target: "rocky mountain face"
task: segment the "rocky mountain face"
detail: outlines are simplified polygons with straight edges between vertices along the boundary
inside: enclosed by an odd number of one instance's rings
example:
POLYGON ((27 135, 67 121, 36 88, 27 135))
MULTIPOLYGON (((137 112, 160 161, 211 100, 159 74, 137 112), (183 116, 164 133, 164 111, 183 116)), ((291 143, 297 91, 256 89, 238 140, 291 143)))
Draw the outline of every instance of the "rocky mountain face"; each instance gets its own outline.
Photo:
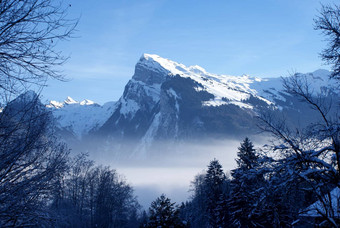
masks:
MULTIPOLYGON (((63 102, 51 101, 47 108, 51 110, 61 134, 75 146, 80 145, 82 150, 102 150, 117 154, 121 151, 128 151, 127 154, 146 154, 149 147, 155 147, 160 142, 170 142, 170 147, 175 143, 179 143, 187 140, 198 141, 210 138, 230 138, 239 139, 258 133, 256 117, 259 113, 270 111, 279 113, 285 116, 286 120, 294 124, 302 125, 315 117, 310 109, 291 96, 281 91, 283 87, 280 78, 257 78, 246 75, 240 76, 218 75, 209 73, 199 66, 188 66, 154 55, 144 54, 137 63, 133 77, 127 84, 123 94, 117 102, 110 102, 101 106, 89 100, 78 102, 69 97, 63 102)), ((311 89, 316 93, 321 92, 332 100, 339 95, 328 87, 333 84, 328 78, 330 72, 323 70, 319 70, 312 73, 300 76, 308 79, 311 89)), ((157 149, 164 150, 164 144, 157 149)))
MULTIPOLYGON (((132 150, 145 153, 149 147, 165 141, 178 142, 189 140, 201 140, 209 138, 229 138, 238 139, 258 133, 256 116, 263 112, 271 111, 278 112, 293 124, 303 125, 315 117, 308 107, 282 91, 283 87, 280 78, 262 79, 245 75, 241 76, 217 75, 209 73, 199 66, 186 66, 158 56, 144 54, 136 65, 135 72, 132 78, 127 84, 123 95, 116 104, 116 108, 111 117, 97 130, 93 132, 92 136, 105 139, 105 142, 112 142, 109 147, 113 148, 122 149, 121 142, 130 146, 136 145, 132 148, 124 148, 124 150, 132 150)), ((316 91, 329 86, 328 76, 329 72, 324 70, 320 70, 302 77, 310 78, 311 88, 316 91)), ((160 149, 164 150, 164 143, 160 149)))
POLYGON ((169 140, 179 141, 210 137, 237 137, 248 131, 254 132, 255 127, 253 118, 258 108, 272 106, 272 102, 258 95, 256 90, 250 88, 249 84, 262 79, 245 76, 239 77, 209 74, 203 68, 196 66, 187 67, 181 64, 153 55, 143 55, 136 66, 135 73, 126 86, 124 93, 116 104, 116 109, 113 114, 95 134, 102 137, 106 137, 110 140, 119 141, 125 140, 138 142, 140 148, 147 147, 156 141, 169 140))

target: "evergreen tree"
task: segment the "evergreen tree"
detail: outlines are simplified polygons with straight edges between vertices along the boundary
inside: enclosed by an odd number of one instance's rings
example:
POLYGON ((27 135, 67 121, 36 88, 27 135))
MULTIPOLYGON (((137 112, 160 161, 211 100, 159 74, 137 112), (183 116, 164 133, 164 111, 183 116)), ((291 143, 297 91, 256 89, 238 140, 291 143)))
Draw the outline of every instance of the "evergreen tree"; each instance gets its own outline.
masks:
POLYGON ((233 178, 231 182, 232 197, 229 203, 230 204, 232 224, 238 227, 255 227, 258 223, 256 216, 257 214, 257 208, 258 204, 257 200, 263 192, 259 191, 263 184, 263 177, 259 173, 257 169, 258 167, 258 157, 251 141, 246 137, 238 149, 238 157, 236 160, 238 167, 231 172, 233 178))
POLYGON ((148 222, 148 218, 149 219, 146 211, 144 209, 139 219, 140 221, 139 227, 142 228, 147 227, 148 222))
POLYGON ((189 223, 192 209, 192 205, 191 203, 187 201, 186 203, 182 202, 180 206, 179 207, 179 217, 183 224, 187 226, 187 227, 191 227, 191 224, 189 223))
POLYGON ((249 170, 255 167, 258 159, 258 158, 252 142, 250 141, 248 137, 246 137, 238 149, 239 150, 237 154, 238 158, 236 160, 238 167, 244 170, 249 170))
POLYGON ((206 215, 207 207, 207 191, 205 191, 205 174, 198 174, 192 183, 192 188, 193 194, 191 202, 188 205, 189 209, 187 213, 186 217, 190 218, 189 224, 193 227, 200 227, 205 228, 207 227, 209 223, 208 219, 206 215))
POLYGON ((151 207, 149 209, 149 213, 150 215, 149 220, 146 227, 153 228, 160 228, 165 227, 170 228, 185 227, 183 223, 180 221, 178 213, 179 213, 178 209, 175 207, 175 203, 171 203, 170 199, 168 198, 163 194, 151 203, 151 207))
POLYGON ((225 227, 227 223, 228 217, 228 213, 225 206, 227 201, 226 190, 226 177, 223 171, 222 167, 218 161, 219 160, 213 159, 215 160, 211 161, 208 167, 207 173, 205 177, 205 190, 207 198, 207 214, 210 227, 225 227))

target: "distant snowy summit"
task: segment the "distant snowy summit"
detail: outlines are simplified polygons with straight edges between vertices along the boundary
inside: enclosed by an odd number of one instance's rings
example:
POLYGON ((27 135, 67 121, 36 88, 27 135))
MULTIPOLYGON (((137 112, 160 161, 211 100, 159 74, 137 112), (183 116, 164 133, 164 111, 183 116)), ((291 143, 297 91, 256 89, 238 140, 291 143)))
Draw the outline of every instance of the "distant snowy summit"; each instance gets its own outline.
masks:
POLYGON ((86 99, 80 102, 77 101, 68 96, 63 102, 51 101, 46 107, 50 109, 53 115, 57 121, 57 126, 62 129, 70 131, 76 138, 81 139, 82 136, 89 133, 89 131, 94 130, 103 125, 108 118, 112 115, 115 106, 115 102, 108 102, 103 105, 102 106, 90 100, 86 99))
POLYGON ((90 105, 99 106, 99 105, 92 101, 87 99, 84 99, 84 100, 80 102, 76 101, 72 98, 69 95, 63 102, 53 101, 55 100, 50 101, 50 102, 46 107, 50 108, 54 108, 59 109, 65 106, 66 105, 70 105, 75 104, 83 106, 84 105, 90 105))

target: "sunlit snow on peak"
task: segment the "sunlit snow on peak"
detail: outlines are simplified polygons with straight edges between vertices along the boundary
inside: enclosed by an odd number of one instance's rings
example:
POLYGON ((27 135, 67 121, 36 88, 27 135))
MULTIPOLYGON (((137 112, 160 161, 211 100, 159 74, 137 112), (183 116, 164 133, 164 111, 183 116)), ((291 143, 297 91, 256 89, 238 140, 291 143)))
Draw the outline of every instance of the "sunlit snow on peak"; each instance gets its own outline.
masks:
POLYGON ((74 100, 74 99, 69 96, 68 96, 66 100, 63 102, 66 104, 73 104, 78 103, 78 102, 74 100))
POLYGON ((64 103, 62 102, 60 102, 52 100, 49 105, 46 106, 49 108, 54 108, 58 109, 63 107, 64 105, 64 103))
POLYGON ((86 99, 82 101, 81 100, 80 105, 91 105, 95 104, 93 101, 86 99))
POLYGON ((204 74, 207 73, 205 69, 197 65, 193 65, 195 66, 189 66, 188 69, 192 72, 200 74, 204 74))
MULTIPOLYGON (((178 75, 182 77, 189 78, 197 82, 202 85, 202 88, 198 88, 198 90, 204 90, 213 95, 215 98, 205 102, 201 105, 208 106, 217 106, 227 104, 234 104, 239 106, 242 108, 252 108, 251 106, 242 104, 242 101, 249 99, 251 95, 257 97, 258 97, 258 92, 250 86, 255 82, 261 82, 262 79, 249 76, 249 75, 236 76, 226 75, 220 75, 209 73, 203 68, 197 65, 188 67, 184 65, 162 57, 152 54, 144 54, 141 58, 138 64, 149 70, 160 72, 164 72, 168 75, 173 76, 178 75)), ((266 103, 271 104, 270 101, 262 98, 266 103)))

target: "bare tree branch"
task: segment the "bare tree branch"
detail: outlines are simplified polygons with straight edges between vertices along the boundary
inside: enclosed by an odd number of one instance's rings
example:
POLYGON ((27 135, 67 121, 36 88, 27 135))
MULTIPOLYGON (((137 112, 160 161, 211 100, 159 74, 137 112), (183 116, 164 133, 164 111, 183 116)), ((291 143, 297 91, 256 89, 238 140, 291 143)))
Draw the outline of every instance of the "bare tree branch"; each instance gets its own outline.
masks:
POLYGON ((0 94, 7 93, 17 95, 30 85, 35 84, 40 86, 44 86, 47 78, 55 78, 60 80, 64 79, 63 74, 56 68, 65 62, 68 58, 55 50, 58 41, 64 40, 71 38, 77 24, 77 20, 71 20, 67 18, 67 9, 63 7, 61 3, 53 0, 25 0, 21 1, 15 0, 6 0, 0 2, 0 94))

